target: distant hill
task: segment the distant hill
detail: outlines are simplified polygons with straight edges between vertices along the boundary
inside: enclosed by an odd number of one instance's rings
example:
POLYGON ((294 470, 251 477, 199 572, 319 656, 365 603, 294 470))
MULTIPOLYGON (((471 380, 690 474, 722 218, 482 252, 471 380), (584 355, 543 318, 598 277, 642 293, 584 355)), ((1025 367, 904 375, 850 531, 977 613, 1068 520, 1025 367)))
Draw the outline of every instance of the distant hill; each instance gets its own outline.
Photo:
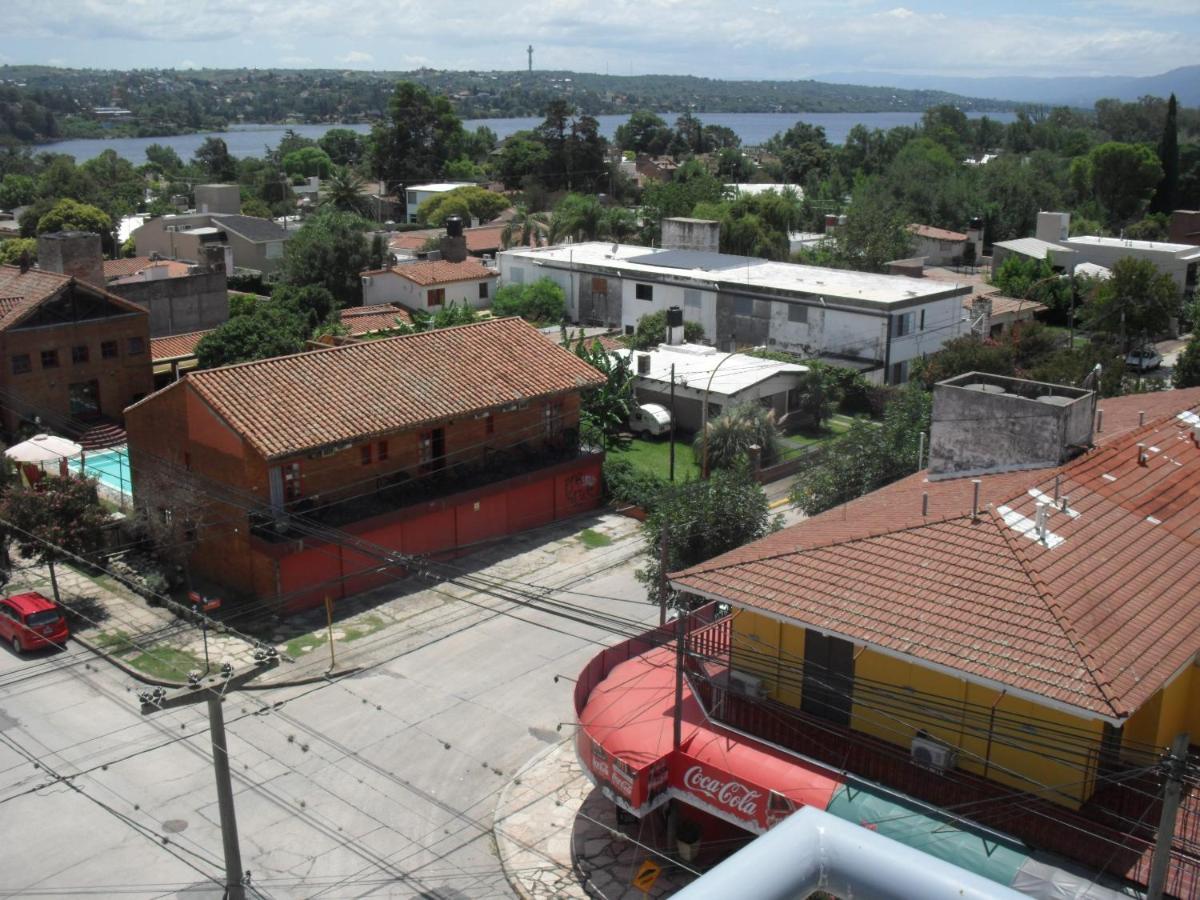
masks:
POLYGON ((900 88, 951 91, 979 97, 1048 105, 1064 105, 1090 108, 1099 100, 1106 97, 1130 102, 1146 95, 1166 97, 1174 91, 1181 106, 1200 107, 1200 64, 1177 68, 1161 74, 1149 76, 1041 77, 992 77, 980 78, 913 75, 877 72, 853 73, 831 73, 821 78, 861 85, 893 85, 900 88))

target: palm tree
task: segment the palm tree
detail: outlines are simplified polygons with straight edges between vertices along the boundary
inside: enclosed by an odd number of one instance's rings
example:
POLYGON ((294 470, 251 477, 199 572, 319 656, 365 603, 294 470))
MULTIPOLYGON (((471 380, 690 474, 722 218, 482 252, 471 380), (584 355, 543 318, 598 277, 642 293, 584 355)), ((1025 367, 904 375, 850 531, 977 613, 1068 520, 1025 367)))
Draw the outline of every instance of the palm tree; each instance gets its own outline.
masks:
POLYGON ((342 211, 365 215, 368 210, 367 199, 363 193, 365 181, 348 167, 344 166, 333 168, 330 176, 321 187, 322 204, 331 206, 342 211))
POLYGON ((594 240, 599 237, 606 217, 606 211, 596 197, 569 193, 557 206, 554 213, 549 236, 551 242, 556 243, 565 238, 580 240, 594 240))
POLYGON ((512 217, 505 226, 501 235, 502 246, 507 249, 513 245, 515 237, 517 243, 523 246, 528 246, 532 238, 546 232, 548 228, 548 216, 544 213, 531 212, 525 204, 516 204, 512 217))
POLYGON ((621 208, 614 208, 607 211, 602 224, 601 236, 606 237, 619 244, 637 232, 638 226, 635 215, 628 210, 621 208))
MULTIPOLYGON (((733 468, 739 461, 748 457, 750 447, 755 444, 761 448, 761 464, 765 466, 773 463, 778 456, 778 435, 774 412, 752 402, 745 402, 730 407, 719 416, 707 423, 707 444, 708 464, 710 469, 733 468)), ((693 444, 693 449, 699 463, 703 466, 704 436, 703 432, 697 434, 693 444)))

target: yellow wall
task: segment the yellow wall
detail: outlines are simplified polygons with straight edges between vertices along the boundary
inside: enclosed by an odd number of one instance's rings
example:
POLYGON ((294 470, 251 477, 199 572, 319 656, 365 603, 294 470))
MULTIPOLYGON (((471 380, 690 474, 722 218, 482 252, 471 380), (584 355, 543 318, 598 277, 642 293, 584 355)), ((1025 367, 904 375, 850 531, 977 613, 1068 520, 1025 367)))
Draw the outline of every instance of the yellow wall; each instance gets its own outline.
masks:
MULTIPOLYGON (((958 768, 1073 807, 1091 794, 1103 726, 1099 721, 1076 717, 902 660, 860 646, 856 651, 854 666, 856 687, 850 727, 907 749, 918 729, 961 749, 958 768), (1067 748, 1055 728, 1070 729, 1076 746, 1086 743, 1092 752, 1067 748), (988 711, 995 705, 997 716, 990 744, 988 738, 988 711), (1058 788, 1053 792, 1039 791, 1039 784, 1058 788), (1005 714, 1019 721, 1005 722, 1005 714), (964 714, 970 704, 972 716, 964 714)), ((732 667, 761 676, 772 698, 797 707, 800 701, 800 666, 803 661, 805 629, 797 625, 783 624, 758 613, 744 610, 734 612, 732 667), (775 658, 774 667, 764 657, 750 658, 751 651, 775 658)), ((1172 709, 1189 710, 1190 692, 1171 697, 1172 709)))
MULTIPOLYGON (((1123 736, 1127 756, 1133 759, 1138 756, 1139 745, 1149 745, 1160 749, 1169 747, 1177 733, 1188 732, 1192 744, 1200 743, 1200 673, 1194 665, 1187 667, 1169 684, 1157 693, 1131 716, 1124 727, 1123 736)), ((1144 757, 1135 760, 1144 763, 1144 757)))

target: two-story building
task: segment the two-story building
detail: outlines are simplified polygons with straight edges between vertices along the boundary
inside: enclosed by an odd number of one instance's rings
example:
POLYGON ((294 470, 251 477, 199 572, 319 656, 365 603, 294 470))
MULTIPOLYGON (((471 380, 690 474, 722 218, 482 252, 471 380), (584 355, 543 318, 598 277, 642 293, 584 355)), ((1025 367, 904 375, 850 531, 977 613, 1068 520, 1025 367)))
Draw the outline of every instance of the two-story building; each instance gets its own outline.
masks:
POLYGON ((519 319, 507 318, 194 372, 126 410, 130 464, 138 501, 147 516, 206 524, 196 531, 190 572, 243 598, 257 598, 284 613, 361 591, 405 574, 395 557, 447 551, 512 533, 591 508, 600 501, 600 455, 578 451, 579 394, 604 382, 599 372, 519 319))
POLYGON ((521 284, 549 277, 566 292, 568 313, 577 322, 610 325, 632 334, 642 316, 679 305, 686 321, 698 322, 704 328, 705 340, 724 350, 758 346, 858 368, 874 380, 891 384, 907 382, 912 361, 939 350, 945 342, 965 332, 961 299, 971 291, 970 285, 822 268, 697 250, 661 249, 597 242, 552 247, 512 249, 498 254, 501 282, 521 284))
POLYGON ((11 436, 38 418, 48 427, 78 433, 103 420, 120 421, 124 407, 153 391, 150 351, 149 315, 140 307, 72 275, 6 265, 0 267, 0 390, 5 398, 2 419, 4 431, 11 436))
POLYGON ((408 186, 405 193, 406 207, 406 217, 405 221, 411 224, 419 222, 417 213, 421 204, 428 200, 450 192, 459 188, 476 186, 474 182, 442 182, 438 183, 428 183, 408 186))
POLYGON ((200 263, 208 257, 207 246, 220 245, 228 248, 226 271, 231 273, 235 267, 273 275, 282 266, 284 245, 293 233, 270 220, 242 215, 209 212, 152 217, 132 232, 138 255, 148 257, 157 254, 160 258, 200 263))
POLYGON ((435 312, 452 304, 478 309, 490 307, 499 273, 471 256, 458 262, 443 259, 401 262, 390 268, 362 272, 363 305, 399 304, 411 310, 435 312))
MULTIPOLYGON (((1163 786, 1160 760, 1178 736, 1200 734, 1200 543, 1200 388, 1098 401, 1089 391, 972 373, 936 386, 929 466, 900 481, 670 577, 672 587, 696 601, 729 604, 686 624, 683 742, 669 743, 669 727, 639 728, 678 709, 672 673, 658 677, 674 653, 664 632, 609 649, 583 672, 576 693, 582 761, 610 798, 642 816, 668 798, 758 833, 799 805, 811 804, 1014 886, 1034 887, 1046 865, 1062 866, 1073 896, 1118 896, 1087 891, 1102 876, 1133 887, 1146 885, 1153 848, 1163 786), (750 785, 728 799, 712 785, 750 785)), ((1195 896, 1200 866, 1177 837, 1166 885, 1172 896, 1195 896)), ((1200 798, 1188 783, 1175 834, 1192 834, 1200 821, 1200 798)))

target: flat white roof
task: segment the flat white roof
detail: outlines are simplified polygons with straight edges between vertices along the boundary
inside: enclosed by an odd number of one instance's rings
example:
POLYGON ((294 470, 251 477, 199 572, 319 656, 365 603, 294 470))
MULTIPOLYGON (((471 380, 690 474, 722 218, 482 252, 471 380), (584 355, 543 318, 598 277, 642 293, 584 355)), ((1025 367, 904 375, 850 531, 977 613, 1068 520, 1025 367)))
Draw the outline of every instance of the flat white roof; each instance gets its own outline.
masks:
POLYGON ((1025 255, 1044 260, 1048 252, 1065 253, 1074 253, 1075 251, 1067 247, 1030 237, 1026 237, 1000 242, 996 242, 994 246, 1004 248, 1025 255))
POLYGON ((710 391, 714 394, 730 396, 770 378, 780 375, 800 375, 810 370, 802 365, 757 358, 744 354, 729 354, 704 345, 690 344, 671 345, 660 344, 655 350, 647 351, 615 350, 612 354, 619 357, 648 356, 650 360, 650 373, 637 375, 637 359, 631 359, 631 366, 637 377, 670 384, 671 366, 675 366, 675 382, 678 387, 705 390, 712 378, 710 391))
POLYGON ((735 183, 723 185, 724 191, 751 196, 770 191, 781 193, 786 189, 791 189, 802 199, 804 195, 803 188, 798 185, 782 183, 735 183))
POLYGON ((1069 244, 1081 244, 1097 246, 1156 251, 1174 254, 1198 249, 1193 245, 1098 236, 1093 235, 1069 237, 1065 242, 1069 244))
POLYGON ((476 186, 474 182, 445 182, 443 183, 433 183, 410 186, 405 189, 409 191, 434 192, 446 192, 461 187, 476 186))
POLYGON ((970 291, 970 284, 833 269, 716 253, 665 249, 597 242, 585 242, 542 248, 514 248, 501 254, 559 268, 570 268, 576 265, 611 271, 635 280, 642 273, 648 282, 660 278, 690 282, 702 289, 726 289, 739 287, 805 295, 809 301, 822 297, 858 300, 876 304, 894 304, 924 298, 947 297, 970 291))

